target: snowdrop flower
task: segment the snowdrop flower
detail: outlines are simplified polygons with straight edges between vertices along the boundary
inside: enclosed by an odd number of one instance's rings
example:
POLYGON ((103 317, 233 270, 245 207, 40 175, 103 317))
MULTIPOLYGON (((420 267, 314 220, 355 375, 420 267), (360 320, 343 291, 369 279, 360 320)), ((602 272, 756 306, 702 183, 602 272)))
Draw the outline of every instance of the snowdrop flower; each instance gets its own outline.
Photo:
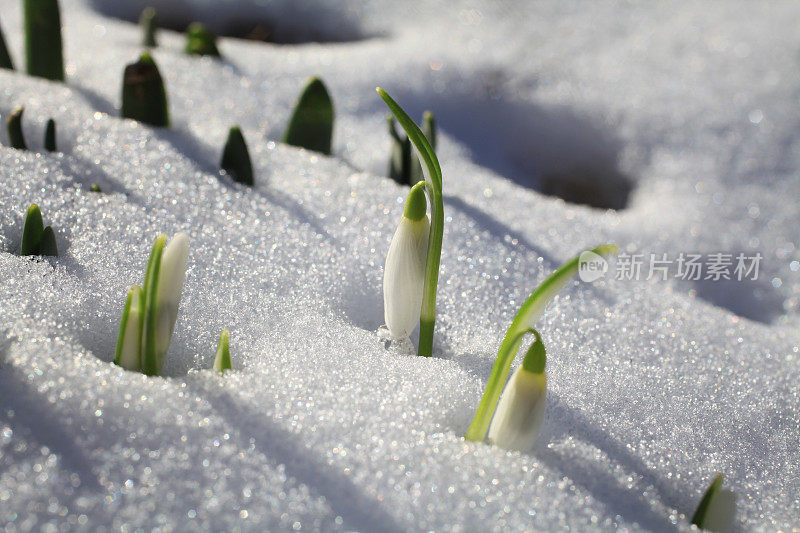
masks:
POLYGON ((732 530, 736 511, 735 495, 733 491, 722 488, 723 480, 723 475, 719 473, 713 481, 704 495, 692 519, 692 523, 703 529, 717 533, 727 533, 732 530))
POLYGON ((546 358, 545 348, 538 332, 531 329, 536 338, 524 357, 522 365, 515 371, 502 394, 490 426, 488 436, 490 442, 508 450, 528 451, 532 446, 539 433, 545 412, 547 379, 545 370, 546 358))
POLYGON ((147 267, 143 289, 136 286, 130 287, 121 322, 114 362, 129 370, 138 370, 148 375, 159 375, 170 343, 178 312, 185 277, 186 263, 188 255, 188 235, 178 232, 167 245, 165 235, 159 236, 154 243, 147 267))
POLYGON ((390 245, 385 264, 383 285, 385 321, 392 337, 399 340, 407 339, 420 319, 430 226, 423 181, 411 188, 406 201, 404 211, 390 245))

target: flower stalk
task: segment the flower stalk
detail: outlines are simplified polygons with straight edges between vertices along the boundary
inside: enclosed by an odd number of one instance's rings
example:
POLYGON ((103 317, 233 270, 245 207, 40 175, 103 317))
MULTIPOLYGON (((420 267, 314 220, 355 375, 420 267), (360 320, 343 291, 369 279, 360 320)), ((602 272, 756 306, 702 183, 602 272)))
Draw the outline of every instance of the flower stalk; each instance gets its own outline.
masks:
POLYGON ((170 123, 166 93, 162 77, 156 64, 149 52, 145 51, 141 55, 138 61, 126 66, 123 79, 121 116, 158 127, 168 127, 170 123))
POLYGON ((423 287, 423 295, 420 314, 420 327, 418 356, 431 356, 433 351, 433 338, 436 309, 436 299, 444 224, 441 168, 433 149, 423 133, 419 128, 384 89, 375 88, 379 94, 403 128, 425 164, 425 187, 431 207, 431 226, 428 242, 428 248, 423 287))
POLYGON ((65 77, 64 69, 60 13, 58 0, 24 0, 24 21, 27 74, 55 81, 64 81, 65 77))
POLYGON ((130 287, 123 312, 116 347, 114 363, 129 370, 140 371, 147 375, 160 375, 164 359, 169 347, 177 317, 184 282, 188 252, 188 235, 178 232, 168 244, 166 236, 162 234, 155 241, 151 252, 146 271, 143 288, 136 286, 130 287))
POLYGON ((230 128, 228 137, 224 148, 220 167, 236 182, 249 186, 253 186, 254 180, 253 169, 246 142, 239 126, 234 126, 230 128))
POLYGON ((427 205, 423 182, 413 186, 407 198, 403 214, 390 244, 386 259, 383 284, 385 321, 392 337, 399 340, 407 339, 419 321, 421 309, 430 224, 427 214, 427 205))
POLYGON ((692 518, 691 523, 702 529, 719 533, 727 533, 732 530, 736 511, 736 500, 734 491, 722 488, 724 479, 722 474, 718 474, 707 489, 692 518))
POLYGON ((229 345, 229 339, 230 333, 228 329, 223 329, 221 333, 213 366, 213 369, 217 372, 224 374, 226 370, 232 370, 229 345))
POLYGON ((24 111, 24 106, 19 106, 10 113, 6 120, 6 126, 10 144, 12 148, 23 150, 27 150, 27 145, 25 141, 22 129, 22 118, 24 111))
POLYGON ((331 151, 334 119, 334 111, 331 98, 323 82, 317 76, 308 80, 296 104, 288 125, 281 141, 287 144, 330 155, 331 151))
MULTIPOLYGON (((578 272, 580 256, 576 256, 559 268, 539 285, 522 305, 510 325, 502 342, 488 381, 474 418, 464 438, 471 441, 482 441, 485 437, 497 405, 503 386, 506 382, 512 362, 519 348, 523 338, 543 313, 546 306, 578 272)), ((595 254, 605 257, 618 253, 617 245, 609 244, 592 249, 595 254)))

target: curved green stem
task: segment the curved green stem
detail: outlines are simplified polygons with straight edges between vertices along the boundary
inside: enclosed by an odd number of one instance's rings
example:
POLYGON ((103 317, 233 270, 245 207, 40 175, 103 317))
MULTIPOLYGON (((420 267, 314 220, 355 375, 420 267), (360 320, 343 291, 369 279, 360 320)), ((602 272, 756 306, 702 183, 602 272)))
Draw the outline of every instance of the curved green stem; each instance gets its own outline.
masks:
POLYGON ((431 356, 433 347, 433 335, 435 323, 436 299, 443 233, 443 212, 442 175, 439 163, 433 149, 423 133, 415 123, 391 97, 386 91, 380 88, 375 88, 396 118, 417 150, 419 155, 425 163, 425 181, 431 207, 431 226, 428 243, 428 249, 424 281, 423 296, 420 318, 420 330, 418 352, 419 356, 431 356))
MULTIPOLYGON (((501 393, 507 379, 511 364, 524 336, 543 313, 546 306, 574 276, 578 271, 580 256, 576 256, 558 269, 540 284, 523 304, 513 320, 502 342, 483 395, 473 420, 466 434, 466 439, 472 441, 482 441, 487 432, 501 393)), ((618 249, 616 245, 611 244, 598 247, 590 251, 605 257, 616 253, 618 249)))

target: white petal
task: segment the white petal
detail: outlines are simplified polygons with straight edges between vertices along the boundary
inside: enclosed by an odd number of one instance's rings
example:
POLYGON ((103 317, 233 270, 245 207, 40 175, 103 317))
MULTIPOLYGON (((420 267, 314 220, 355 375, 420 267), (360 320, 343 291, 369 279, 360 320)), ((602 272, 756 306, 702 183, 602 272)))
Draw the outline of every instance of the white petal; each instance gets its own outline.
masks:
POLYGON ((506 449, 524 452, 530 450, 539 433, 544 416, 546 401, 546 373, 536 374, 526 371, 520 366, 514 373, 502 394, 490 426, 488 437, 490 442, 506 449))
POLYGON ((732 530, 736 511, 735 494, 733 491, 726 489, 720 489, 712 499, 706 512, 704 523, 704 529, 718 533, 727 533, 732 530))
POLYGON ((419 322, 423 288, 428 238, 430 226, 428 216, 416 222, 402 216, 390 245, 387 255, 383 281, 385 321, 392 336, 397 339, 407 338, 419 322))
POLYGON ((187 233, 177 233, 165 247, 162 256, 158 282, 158 288, 156 297, 157 313, 156 336, 157 352, 163 356, 168 349, 176 320, 185 278, 189 239, 187 233))

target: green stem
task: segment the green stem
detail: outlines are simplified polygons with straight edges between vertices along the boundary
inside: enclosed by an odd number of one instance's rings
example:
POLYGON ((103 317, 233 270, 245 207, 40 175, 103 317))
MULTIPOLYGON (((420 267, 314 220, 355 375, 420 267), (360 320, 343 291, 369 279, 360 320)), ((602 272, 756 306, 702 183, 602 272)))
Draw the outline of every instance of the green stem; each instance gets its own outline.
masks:
MULTIPOLYGON (((543 313, 546 306, 574 276, 578 271, 580 258, 580 254, 563 265, 541 283, 523 304, 517 313, 508 329, 501 345, 484 392, 474 418, 466 434, 466 439, 472 441, 482 441, 487 432, 501 393, 507 379, 511 364, 524 336, 543 313)), ((617 252, 617 246, 608 244, 590 250, 598 255, 606 257, 617 252)))
POLYGON ((385 90, 376 87, 377 91, 406 132, 426 166, 425 181, 431 207, 431 227, 429 237, 423 292, 423 298, 420 317, 420 333, 418 351, 418 356, 431 356, 433 352, 433 338, 436 309, 436 299, 443 233, 443 211, 442 178, 441 168, 433 149, 423 133, 419 128, 385 90))

